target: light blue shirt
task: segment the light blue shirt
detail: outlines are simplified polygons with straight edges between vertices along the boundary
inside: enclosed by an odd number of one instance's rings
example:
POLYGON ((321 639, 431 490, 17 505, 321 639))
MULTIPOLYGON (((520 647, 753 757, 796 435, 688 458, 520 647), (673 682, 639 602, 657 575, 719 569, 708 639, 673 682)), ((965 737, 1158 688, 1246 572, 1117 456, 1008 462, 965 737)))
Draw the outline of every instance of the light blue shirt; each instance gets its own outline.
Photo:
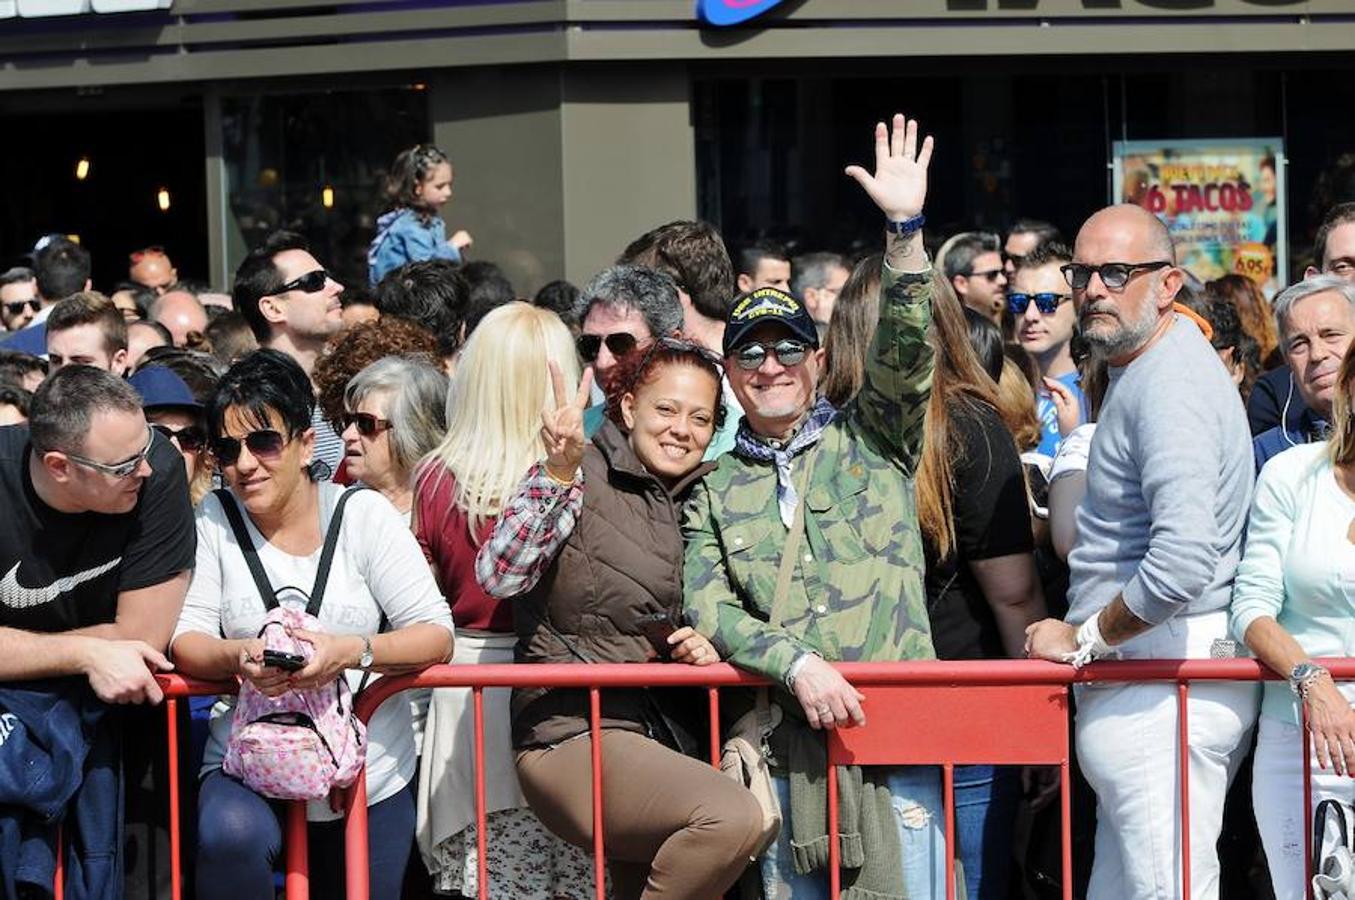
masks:
MULTIPOLYGON (((1250 514, 1246 546, 1233 591, 1230 628, 1239 641, 1253 622, 1262 617, 1273 617, 1312 657, 1345 657, 1355 655, 1355 547, 1346 536, 1355 514, 1355 502, 1339 487, 1327 455, 1326 442, 1298 446, 1272 458, 1260 473, 1250 514)), ((1286 682, 1266 682, 1261 713, 1293 723, 1299 722, 1297 703, 1286 682)))
MULTIPOLYGON (((1052 458, 1056 453, 1062 438, 1060 434, 1057 416, 1057 408, 1049 395, 1042 391, 1037 396, 1037 413, 1041 426, 1041 439, 1036 451, 1052 458)), ((1088 420, 1088 412, 1086 399, 1080 387, 1080 373, 1075 370, 1054 379, 1069 389, 1078 401, 1081 412, 1078 424, 1085 424, 1088 420)))

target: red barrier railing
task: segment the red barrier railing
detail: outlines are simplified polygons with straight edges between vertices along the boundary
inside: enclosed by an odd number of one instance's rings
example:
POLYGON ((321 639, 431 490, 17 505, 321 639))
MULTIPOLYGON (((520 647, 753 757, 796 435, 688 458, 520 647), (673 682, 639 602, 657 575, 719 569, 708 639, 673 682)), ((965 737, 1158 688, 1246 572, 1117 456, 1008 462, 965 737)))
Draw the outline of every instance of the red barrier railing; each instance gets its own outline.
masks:
MULTIPOLYGON (((1076 671, 1065 665, 1034 661, 944 661, 840 664, 836 667, 857 687, 935 688, 1064 686, 1081 683, 1170 682, 1177 683, 1182 847, 1182 896, 1190 896, 1188 696, 1190 681, 1278 681, 1278 676, 1253 659, 1208 660, 1146 660, 1095 663, 1076 671)), ((590 690, 593 748, 592 775, 596 897, 604 898, 604 846, 598 698, 601 689, 632 687, 706 687, 709 691, 712 728, 712 764, 718 764, 719 687, 760 685, 766 683, 726 664, 701 668, 667 664, 601 664, 597 665, 530 665, 436 666, 414 675, 384 678, 371 685, 355 704, 359 716, 366 719, 388 698, 410 688, 455 687, 472 689, 475 700, 475 755, 477 779, 483 779, 484 746, 482 692, 487 687, 557 687, 590 690)), ((349 797, 346 827, 348 900, 367 900, 367 827, 365 774, 361 774, 349 797)), ((1069 726, 1065 717, 1062 728, 1065 745, 1064 760, 1049 760, 1061 766, 1064 896, 1072 897, 1069 794, 1066 752, 1069 726)), ((485 871, 487 830, 483 791, 477 790, 476 805, 480 899, 489 897, 485 871)), ((947 878, 953 874, 954 851, 952 778, 945 778, 947 878)), ((1303 730, 1305 821, 1311 821, 1310 741, 1306 726, 1303 730)), ((1337 679, 1355 679, 1355 659, 1321 660, 1337 679)), ((1311 828, 1305 855, 1310 876, 1312 863, 1311 828)), ((849 729, 832 736, 829 747, 854 731, 849 729)), ((953 760, 934 760, 950 775, 953 760)), ((955 896, 953 879, 947 886, 947 898, 955 896)), ((830 759, 830 765, 842 762, 840 754, 830 759)), ((850 750, 848 740, 838 750, 850 750)))
MULTIPOLYGON (((1076 671, 1065 665, 1033 661, 946 661, 839 664, 848 681, 861 688, 889 688, 889 692, 864 691, 871 705, 909 703, 910 716, 874 717, 867 727, 829 734, 829 764, 938 764, 944 771, 948 897, 954 897, 953 783, 950 777, 954 764, 1039 762, 1060 765, 1064 896, 1072 897, 1067 719, 1063 712, 1056 741, 1050 743, 1048 731, 1056 720, 1048 714, 1036 719, 1011 718, 1003 728, 989 730, 1005 740, 1037 724, 1036 740, 1004 748, 991 743, 960 748, 939 741, 919 741, 926 729, 911 730, 906 741, 885 733, 892 722, 911 720, 924 709, 939 723, 938 709, 954 711, 956 698, 936 690, 983 687, 990 690, 966 692, 973 703, 982 695, 999 700, 985 708, 1034 709, 1030 704, 1066 698, 1067 686, 1080 683, 1176 682, 1178 705, 1183 897, 1190 893, 1188 697, 1190 682, 1278 680, 1278 676, 1254 660, 1149 660, 1097 663, 1076 671), (1056 690, 1024 693, 1025 704, 1010 702, 1028 689, 1042 686, 1056 690), (876 751, 888 747, 887 760, 876 751)), ((381 677, 357 699, 356 712, 366 722, 384 701, 412 687, 467 688, 473 692, 479 897, 488 898, 483 689, 489 688, 548 687, 588 689, 591 709, 595 890, 598 898, 604 898, 605 868, 600 740, 600 691, 628 687, 703 687, 708 690, 712 765, 719 765, 719 688, 760 685, 766 682, 725 664, 700 668, 670 664, 602 664, 598 665, 519 665, 435 666, 414 675, 381 677)), ((200 682, 172 674, 156 676, 165 692, 169 762, 170 843, 173 900, 182 897, 181 777, 178 754, 178 702, 183 697, 235 693, 237 684, 200 682)), ((364 771, 349 793, 345 831, 347 899, 367 900, 369 894, 366 784, 364 771)), ((305 803, 291 803, 286 824, 286 895, 289 900, 307 900, 309 892, 305 803)), ((1305 821, 1311 822, 1311 742, 1304 719, 1302 737, 1305 821)), ((1320 659, 1337 680, 1355 680, 1355 659, 1320 659)), ((1305 828, 1305 857, 1311 877, 1312 829, 1305 828)), ((59 852, 55 897, 60 898, 63 873, 59 852)), ((966 742, 975 740, 973 729, 960 729, 966 742)), ((830 802, 830 820, 836 826, 836 804, 830 802)), ((972 725, 973 710, 960 718, 972 725)), ((837 877, 830 878, 837 897, 837 877)))

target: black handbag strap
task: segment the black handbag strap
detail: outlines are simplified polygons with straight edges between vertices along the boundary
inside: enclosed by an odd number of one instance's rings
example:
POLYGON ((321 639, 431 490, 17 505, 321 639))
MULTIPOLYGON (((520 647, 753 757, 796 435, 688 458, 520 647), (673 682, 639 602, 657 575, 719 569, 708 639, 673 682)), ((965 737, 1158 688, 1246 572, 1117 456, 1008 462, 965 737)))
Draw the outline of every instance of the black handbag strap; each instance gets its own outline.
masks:
MULTIPOLYGON (((1328 813, 1334 813, 1338 829, 1339 845, 1343 847, 1349 848, 1348 825, 1344 810, 1340 802, 1336 800, 1328 799, 1320 802, 1314 812, 1314 821, 1313 850, 1314 854, 1321 855, 1326 829, 1326 824, 1330 817, 1328 813)), ((1318 865, 1315 860, 1314 866, 1318 865)))
POLYGON ((356 493, 366 488, 359 486, 354 486, 345 489, 338 500, 329 525, 317 570, 315 583, 310 594, 306 612, 313 617, 318 618, 319 613, 336 549, 344 511, 347 501, 356 493))
POLYGON ((235 498, 229 489, 222 488, 214 491, 225 513, 265 607, 270 612, 280 604, 263 568, 256 549, 246 526, 235 498))
MULTIPOLYGON (((223 488, 215 491, 234 533, 265 607, 270 612, 279 606, 277 592, 269 581, 235 498, 229 490, 223 488)), ((326 535, 316 574, 315 582, 308 598, 306 613, 314 618, 318 618, 326 586, 336 549, 345 506, 352 495, 366 488, 354 486, 345 490, 338 499, 326 535)))

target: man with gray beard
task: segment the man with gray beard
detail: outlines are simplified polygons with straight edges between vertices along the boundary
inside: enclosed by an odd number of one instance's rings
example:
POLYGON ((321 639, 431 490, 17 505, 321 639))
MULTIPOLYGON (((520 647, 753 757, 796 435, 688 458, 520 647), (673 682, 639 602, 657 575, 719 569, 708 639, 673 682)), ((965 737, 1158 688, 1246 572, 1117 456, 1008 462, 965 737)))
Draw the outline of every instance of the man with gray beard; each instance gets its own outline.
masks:
MULTIPOLYGON (((1209 658, 1216 642, 1226 641, 1231 588, 1240 558, 1253 476, 1249 429, 1234 384, 1195 322, 1174 312, 1173 301, 1183 282, 1168 231, 1157 218, 1136 205, 1102 209, 1086 222, 1077 237, 1072 262, 1062 267, 1091 350, 1109 364, 1109 385, 1091 444, 1085 497, 1076 515, 1078 538, 1070 556, 1069 612, 1065 621, 1046 619, 1026 631, 1029 656, 1080 665, 1095 659, 1209 658)), ((1160 900, 1181 897, 1180 772, 1163 764, 1179 758, 1176 685, 1164 683, 1078 685, 1076 739, 1080 765, 1098 796, 1095 857, 1089 899, 1160 900)), ((1224 800, 1257 714, 1258 692, 1255 684, 1198 683, 1191 686, 1189 704, 1191 900, 1215 900, 1219 893, 1218 841, 1224 800)))

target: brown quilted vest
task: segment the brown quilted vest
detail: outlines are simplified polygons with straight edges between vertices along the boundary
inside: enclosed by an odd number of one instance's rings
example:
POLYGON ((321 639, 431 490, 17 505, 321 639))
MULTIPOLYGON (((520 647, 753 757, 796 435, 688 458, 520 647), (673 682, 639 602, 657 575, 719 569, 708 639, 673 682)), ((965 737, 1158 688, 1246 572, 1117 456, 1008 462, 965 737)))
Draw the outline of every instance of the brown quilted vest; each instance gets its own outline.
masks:
MULTIPOLYGON (((671 493, 643 467, 614 423, 607 421, 584 451, 584 505, 572 534, 534 589, 514 599, 514 617, 518 640, 515 657, 518 663, 655 662, 656 652, 635 624, 638 616, 666 611, 681 622, 683 545, 680 529, 681 502, 689 487, 714 464, 702 464, 671 493)), ((587 689, 514 689, 512 703, 514 746, 520 748, 553 744, 589 730, 587 689)), ((612 689, 601 692, 602 727, 652 733, 655 703, 639 690, 612 689)))

